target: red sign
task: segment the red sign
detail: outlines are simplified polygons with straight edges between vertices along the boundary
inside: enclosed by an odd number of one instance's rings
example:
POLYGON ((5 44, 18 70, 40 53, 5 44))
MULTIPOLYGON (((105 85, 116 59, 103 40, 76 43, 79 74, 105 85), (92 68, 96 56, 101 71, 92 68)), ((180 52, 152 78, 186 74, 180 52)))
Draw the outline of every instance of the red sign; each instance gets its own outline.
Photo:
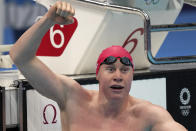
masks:
POLYGON ((133 46, 131 50, 129 51, 130 55, 135 49, 138 43, 138 39, 136 38, 132 38, 132 37, 135 33, 140 32, 141 37, 144 33, 144 29, 142 28, 138 28, 134 30, 128 37, 124 43, 122 47, 125 48, 127 45, 132 44, 133 44, 133 46))
POLYGON ((78 23, 76 18, 74 18, 74 23, 69 25, 59 25, 57 24, 50 28, 50 30, 46 33, 42 39, 41 43, 37 51, 36 55, 39 56, 60 56, 63 52, 68 44, 77 27, 78 23))

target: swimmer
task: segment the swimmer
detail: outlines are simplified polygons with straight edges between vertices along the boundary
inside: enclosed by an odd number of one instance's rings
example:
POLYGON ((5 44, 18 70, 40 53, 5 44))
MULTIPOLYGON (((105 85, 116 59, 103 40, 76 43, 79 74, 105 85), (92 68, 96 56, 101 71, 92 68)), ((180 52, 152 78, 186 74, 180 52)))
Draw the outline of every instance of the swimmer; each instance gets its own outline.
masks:
POLYGON ((56 74, 53 72, 36 57, 36 53, 42 38, 49 28, 56 24, 69 24, 73 22, 73 17, 75 13, 74 8, 69 3, 58 1, 53 5, 45 15, 21 36, 11 49, 10 55, 15 64, 25 77, 36 90, 43 95, 57 102, 60 110, 61 121, 62 127, 62 131, 144 131, 149 128, 152 131, 187 131, 184 127, 175 121, 167 111, 161 107, 154 105, 149 102, 135 98, 129 95, 133 78, 133 73, 134 65, 130 54, 123 48, 119 46, 112 46, 102 51, 97 61, 96 78, 99 82, 99 91, 94 91, 85 89, 77 82, 68 76, 56 74))

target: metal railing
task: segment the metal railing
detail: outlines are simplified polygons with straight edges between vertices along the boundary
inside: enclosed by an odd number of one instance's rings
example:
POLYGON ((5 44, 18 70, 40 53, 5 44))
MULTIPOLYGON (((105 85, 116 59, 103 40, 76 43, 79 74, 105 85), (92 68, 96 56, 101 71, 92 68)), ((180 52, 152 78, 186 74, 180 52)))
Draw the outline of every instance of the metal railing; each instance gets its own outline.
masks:
POLYGON ((196 30, 196 23, 175 24, 159 25, 151 25, 150 22, 150 18, 146 12, 141 9, 137 8, 127 7, 115 5, 105 2, 104 3, 90 0, 77 0, 77 2, 82 2, 86 4, 96 5, 97 6, 101 6, 102 8, 109 9, 114 11, 118 11, 127 13, 140 15, 143 19, 144 23, 144 52, 146 53, 146 57, 149 61, 150 63, 155 64, 170 64, 181 63, 185 63, 196 62, 196 56, 185 56, 167 57, 156 58, 152 55, 151 44, 151 33, 154 32, 173 31, 183 31, 192 30, 196 30))
MULTIPOLYGON (((108 9, 113 11, 117 11, 125 13, 133 14, 141 16, 143 20, 144 24, 144 50, 146 54, 146 58, 148 58, 147 54, 148 50, 151 50, 151 41, 150 28, 151 30, 150 22, 150 18, 148 14, 144 11, 138 8, 134 8, 130 7, 121 6, 109 3, 107 1, 103 2, 101 2, 93 0, 70 0, 70 2, 77 3, 81 3, 85 5, 92 6, 100 7, 100 8, 104 9, 108 9)), ((48 3, 46 4, 38 0, 37 1, 38 3, 46 7, 46 8, 49 7, 48 3)), ((52 6, 52 3, 51 4, 52 6)))
POLYGON ((170 64, 181 63, 185 63, 196 62, 196 56, 185 56, 167 57, 156 58, 152 55, 151 44, 151 33, 154 32, 173 31, 183 31, 192 30, 196 30, 196 23, 177 24, 159 25, 151 25, 150 22, 150 18, 148 14, 144 11, 142 9, 129 7, 120 6, 111 4, 107 2, 103 2, 105 3, 89 0, 78 0, 73 2, 81 2, 85 4, 89 4, 97 6, 99 6, 102 8, 109 9, 113 11, 118 11, 127 13, 140 15, 143 19, 144 23, 144 52, 146 53, 146 57, 150 63, 155 64, 170 64))
MULTIPOLYGON (((156 58, 152 56, 151 50, 146 51, 148 52, 148 56, 149 60, 152 64, 168 64, 185 63, 191 63, 196 62, 196 56, 184 56, 168 57, 156 58)), ((151 26, 151 32, 162 32, 166 31, 170 32, 175 31, 185 31, 196 30, 196 23, 186 23, 182 24, 175 24, 161 25, 151 26)), ((151 46, 151 45, 152 44, 148 45, 151 46)))

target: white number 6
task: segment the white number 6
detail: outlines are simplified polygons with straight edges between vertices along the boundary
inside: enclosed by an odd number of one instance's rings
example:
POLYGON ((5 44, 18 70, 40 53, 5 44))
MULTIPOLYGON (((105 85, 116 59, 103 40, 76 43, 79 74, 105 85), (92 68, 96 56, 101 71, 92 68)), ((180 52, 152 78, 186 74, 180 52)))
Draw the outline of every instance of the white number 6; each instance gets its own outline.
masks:
MULTIPOLYGON (((50 33, 50 39, 51 43, 54 48, 61 48, 63 46, 64 42, 64 35, 62 31, 60 30, 54 30, 53 32, 54 25, 52 28, 51 26, 50 33), (59 34, 61 38, 61 40, 60 44, 56 44, 54 40, 54 36, 57 34, 59 34)), ((63 25, 62 25, 59 27, 63 28, 63 25)))

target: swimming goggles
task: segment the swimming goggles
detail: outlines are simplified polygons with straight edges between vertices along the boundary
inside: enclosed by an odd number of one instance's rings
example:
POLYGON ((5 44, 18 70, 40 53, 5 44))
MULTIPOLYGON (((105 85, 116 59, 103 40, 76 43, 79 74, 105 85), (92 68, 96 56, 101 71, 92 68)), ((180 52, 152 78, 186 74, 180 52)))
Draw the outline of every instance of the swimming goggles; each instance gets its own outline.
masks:
POLYGON ((120 58, 120 62, 125 65, 128 66, 134 67, 133 66, 133 65, 128 57, 118 57, 110 56, 106 58, 100 65, 105 64, 109 65, 115 63, 116 62, 118 58, 120 58))

